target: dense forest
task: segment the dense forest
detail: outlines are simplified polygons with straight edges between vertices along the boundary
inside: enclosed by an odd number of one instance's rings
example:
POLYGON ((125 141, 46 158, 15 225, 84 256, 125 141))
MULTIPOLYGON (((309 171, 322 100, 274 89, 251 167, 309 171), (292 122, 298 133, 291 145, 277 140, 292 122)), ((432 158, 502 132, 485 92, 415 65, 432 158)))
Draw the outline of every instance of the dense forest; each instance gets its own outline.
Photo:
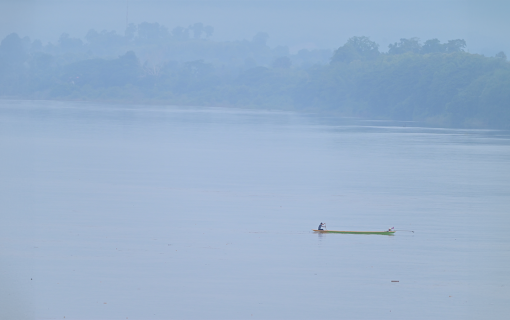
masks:
POLYGON ((286 46, 269 47, 267 33, 258 33, 250 40, 223 42, 211 40, 215 28, 198 23, 185 27, 177 27, 170 31, 159 23, 129 24, 123 36, 111 31, 90 31, 81 39, 63 33, 56 44, 49 43, 45 45, 38 41, 12 34, 3 39, 0 46, 0 97, 12 99, 49 99, 110 101, 289 109, 385 119, 422 121, 432 125, 462 127, 495 128, 510 129, 510 64, 502 51, 493 58, 465 52, 466 44, 462 38, 441 43, 437 38, 421 42, 418 38, 404 39, 389 45, 387 52, 382 52, 377 44, 366 37, 353 37, 335 51, 304 49, 292 54, 286 46))

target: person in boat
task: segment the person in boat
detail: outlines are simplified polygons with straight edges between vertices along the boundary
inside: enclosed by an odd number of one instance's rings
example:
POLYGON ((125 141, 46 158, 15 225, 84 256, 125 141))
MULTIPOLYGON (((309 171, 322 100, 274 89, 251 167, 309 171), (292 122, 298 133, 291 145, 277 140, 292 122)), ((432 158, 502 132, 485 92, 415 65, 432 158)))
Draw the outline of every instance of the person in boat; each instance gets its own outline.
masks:
POLYGON ((393 232, 394 231, 394 227, 390 228, 389 227, 388 232, 393 232))
POLYGON ((326 225, 326 224, 321 222, 318 228, 318 230, 325 230, 321 227, 325 227, 326 225))

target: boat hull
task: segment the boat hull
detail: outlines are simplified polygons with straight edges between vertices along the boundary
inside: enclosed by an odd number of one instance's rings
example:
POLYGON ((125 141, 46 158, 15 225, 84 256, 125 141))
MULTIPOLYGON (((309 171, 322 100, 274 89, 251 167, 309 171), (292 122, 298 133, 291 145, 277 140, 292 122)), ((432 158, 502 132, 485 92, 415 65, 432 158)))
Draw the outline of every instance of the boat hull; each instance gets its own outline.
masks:
POLYGON ((313 230, 314 232, 321 233, 332 233, 351 234, 369 234, 388 235, 392 235, 396 232, 394 231, 344 231, 324 230, 313 230))

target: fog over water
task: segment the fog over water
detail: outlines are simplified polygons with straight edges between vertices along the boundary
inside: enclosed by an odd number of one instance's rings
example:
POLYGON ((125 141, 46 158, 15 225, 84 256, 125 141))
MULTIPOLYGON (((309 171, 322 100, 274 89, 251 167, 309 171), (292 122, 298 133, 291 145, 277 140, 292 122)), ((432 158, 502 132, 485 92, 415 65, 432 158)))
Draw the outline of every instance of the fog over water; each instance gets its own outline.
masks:
POLYGON ((504 0, 480 1, 420 1, 416 0, 386 1, 302 1, 267 1, 261 0, 213 1, 161 1, 113 0, 109 1, 59 0, 40 1, 36 0, 22 0, 18 1, 2 0, 0 4, 0 39, 13 32, 55 43, 63 32, 82 39, 90 28, 114 30, 122 34, 126 27, 126 12, 129 23, 158 22, 171 28, 200 22, 215 27, 214 40, 226 41, 249 39, 258 32, 266 32, 270 35, 269 42, 270 46, 283 45, 290 46, 292 54, 301 49, 335 49, 352 36, 368 36, 384 48, 401 38, 417 37, 424 40, 438 37, 441 41, 459 38, 466 39, 469 52, 493 55, 500 51, 510 52, 510 36, 507 31, 510 27, 507 16, 510 11, 510 3, 504 0))
POLYGON ((223 109, 133 106, 90 103, 3 101, 0 108, 0 209, 3 218, 0 227, 0 319, 265 319, 338 319, 339 315, 347 319, 505 319, 510 311, 509 245, 510 141, 507 133, 497 131, 429 129, 406 123, 336 119, 290 113, 223 109), (395 236, 330 234, 320 235, 311 232, 322 220, 332 230, 382 230, 394 226, 398 231, 395 236))

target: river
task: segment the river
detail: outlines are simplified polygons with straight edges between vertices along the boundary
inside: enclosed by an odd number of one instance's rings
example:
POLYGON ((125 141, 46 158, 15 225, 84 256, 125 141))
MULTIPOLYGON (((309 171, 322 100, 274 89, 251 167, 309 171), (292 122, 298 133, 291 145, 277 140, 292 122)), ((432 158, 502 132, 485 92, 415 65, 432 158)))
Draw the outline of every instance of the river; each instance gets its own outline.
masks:
POLYGON ((510 313, 510 135, 500 131, 427 128, 415 123, 374 121, 275 111, 66 102, 1 100, 0 104, 0 269, 0 319, 64 319, 89 320, 136 319, 506 319, 510 313), (374 235, 316 234, 311 231, 324 221, 330 230, 384 230, 394 226, 397 231, 394 236, 374 235))

